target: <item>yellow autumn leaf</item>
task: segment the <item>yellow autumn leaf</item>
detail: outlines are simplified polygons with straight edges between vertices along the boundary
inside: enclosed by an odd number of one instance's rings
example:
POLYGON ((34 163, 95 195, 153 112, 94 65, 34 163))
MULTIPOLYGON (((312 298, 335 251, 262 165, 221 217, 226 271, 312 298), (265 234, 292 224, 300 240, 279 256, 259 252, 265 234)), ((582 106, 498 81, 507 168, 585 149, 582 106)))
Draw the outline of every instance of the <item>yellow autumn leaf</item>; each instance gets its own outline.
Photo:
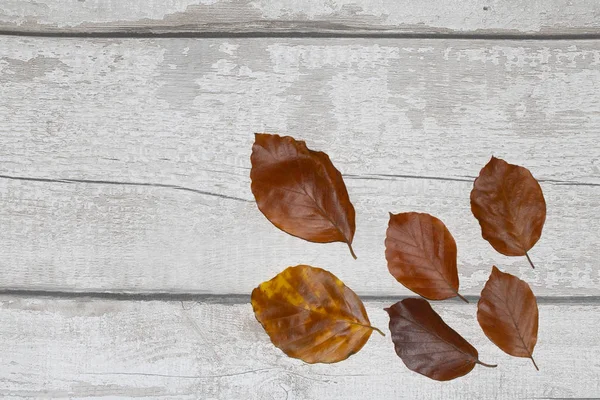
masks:
POLYGON ((272 343, 291 357, 298 358, 308 363, 333 363, 341 361, 360 350, 368 340, 373 329, 384 335, 380 330, 371 326, 364 305, 356 294, 334 275, 325 270, 305 265, 288 268, 270 280, 263 283, 253 290, 251 300, 256 317, 270 337, 272 343))

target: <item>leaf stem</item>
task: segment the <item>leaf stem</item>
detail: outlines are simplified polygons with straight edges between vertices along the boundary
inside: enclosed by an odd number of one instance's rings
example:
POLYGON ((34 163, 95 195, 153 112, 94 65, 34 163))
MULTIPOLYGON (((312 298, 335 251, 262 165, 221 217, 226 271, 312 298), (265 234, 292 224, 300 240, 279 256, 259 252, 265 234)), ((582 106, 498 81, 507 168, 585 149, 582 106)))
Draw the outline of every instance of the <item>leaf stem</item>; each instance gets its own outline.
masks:
POLYGON ((527 252, 525 252, 526 257, 530 264, 533 269, 535 269, 535 267, 533 263, 532 262, 532 261, 527 252))
POLYGON ((469 302, 467 299, 457 292, 456 291, 457 296, 466 303, 470 303, 469 302))
POLYGON ((386 336, 380 329, 372 326, 369 327, 371 328, 375 331, 377 332, 384 337, 386 336))
POLYGON ((352 256, 356 261, 357 257, 353 250, 352 246, 350 242, 347 242, 348 247, 352 256))
POLYGON ((533 363, 533 364, 537 371, 539 371, 539 369, 535 361, 532 356, 528 357, 530 358, 533 363))
POLYGON ((356 322, 349 322, 352 324, 361 326, 367 328, 371 329, 377 332, 381 335, 385 337, 385 335, 380 329, 370 325, 367 325, 356 322))
POLYGON ((490 368, 496 368, 497 366, 497 364, 489 364, 482 362, 479 360, 477 360, 476 363, 483 366, 490 368))

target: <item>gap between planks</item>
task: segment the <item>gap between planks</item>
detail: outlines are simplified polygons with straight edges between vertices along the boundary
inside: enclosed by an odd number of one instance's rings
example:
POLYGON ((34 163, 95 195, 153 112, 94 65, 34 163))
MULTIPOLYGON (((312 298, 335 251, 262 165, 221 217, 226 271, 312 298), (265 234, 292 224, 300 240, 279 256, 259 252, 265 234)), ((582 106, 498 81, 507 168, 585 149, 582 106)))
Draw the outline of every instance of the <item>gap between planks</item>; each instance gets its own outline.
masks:
POLYGON ((314 32, 292 31, 280 32, 274 31, 268 32, 264 31, 246 32, 198 32, 190 31, 164 32, 148 30, 124 32, 115 32, 95 31, 91 30, 87 32, 49 31, 44 32, 21 30, 0 30, 0 36, 32 37, 49 38, 86 38, 133 39, 174 38, 191 39, 264 38, 314 38, 335 39, 342 38, 385 39, 427 39, 450 40, 493 40, 502 41, 506 40, 519 41, 547 41, 551 40, 562 41, 600 40, 600 33, 569 33, 557 34, 535 33, 422 33, 395 33, 360 31, 314 32))
MULTIPOLYGON (((122 301, 160 301, 171 302, 175 301, 186 302, 195 302, 209 304, 245 304, 250 302, 250 295, 232 294, 206 294, 159 292, 99 292, 88 291, 84 292, 70 291, 58 291, 11 289, 0 290, 0 296, 10 296, 24 298, 42 298, 75 299, 81 298, 122 301)), ((566 297, 546 296, 537 296, 537 303, 542 304, 600 304, 600 296, 570 296, 566 297)), ((363 296, 359 295, 363 302, 397 302, 407 298, 419 296, 363 296)), ((468 304, 457 298, 447 300, 461 305, 477 304, 480 296, 469 295, 464 296, 469 302, 468 304)))

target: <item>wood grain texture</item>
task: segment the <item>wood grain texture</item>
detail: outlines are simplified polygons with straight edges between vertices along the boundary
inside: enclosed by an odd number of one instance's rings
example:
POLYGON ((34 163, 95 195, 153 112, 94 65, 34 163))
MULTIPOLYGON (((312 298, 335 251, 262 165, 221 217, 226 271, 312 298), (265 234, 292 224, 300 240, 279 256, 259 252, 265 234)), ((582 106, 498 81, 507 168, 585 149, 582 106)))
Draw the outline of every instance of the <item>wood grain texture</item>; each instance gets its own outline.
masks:
POLYGON ((128 34, 139 33, 268 33, 401 34, 546 35, 552 35, 600 33, 600 4, 595 0, 531 0, 526 2, 518 0, 425 0, 416 2, 409 0, 338 0, 325 2, 321 0, 184 0, 158 1, 132 0, 123 2, 104 0, 82 0, 66 3, 60 0, 3 0, 0 6, 0 30, 7 32, 53 33, 116 33, 128 34))
POLYGON ((493 264, 528 281, 537 296, 599 295, 600 277, 596 254, 600 199, 600 41, 561 42, 516 42, 413 40, 305 39, 115 40, 4 38, 0 38, 0 196, 1 288, 45 290, 218 293, 249 293, 255 286, 289 266, 304 263, 328 269, 360 295, 405 295, 409 293, 388 274, 383 249, 388 212, 425 211, 443 220, 457 241, 461 294, 478 296, 493 264), (311 148, 327 152, 344 177, 358 217, 354 248, 359 260, 353 261, 345 244, 312 245, 275 229, 257 210, 250 190, 249 169, 253 131, 289 134, 305 140, 311 148), (531 270, 525 259, 500 256, 480 237, 480 227, 468 208, 472 180, 493 154, 530 169, 541 182, 549 209, 543 236, 530 255, 538 268, 531 270))
POLYGON ((250 304, 225 305, 213 304, 80 300, 29 299, 2 297, 0 301, 0 395, 7 399, 30 398, 87 398, 252 399, 379 399, 440 399, 444 400, 594 398, 600 397, 599 367, 600 344, 597 340, 597 318, 600 307, 589 304, 548 304, 540 306, 540 337, 535 354, 541 372, 534 371, 528 359, 519 359, 506 355, 484 336, 475 319, 475 305, 436 303, 434 307, 446 321, 478 349, 482 360, 499 363, 496 369, 477 367, 467 376, 442 384, 409 371, 395 354, 387 326, 388 318, 383 309, 391 304, 367 302, 367 310, 373 323, 388 332, 386 337, 374 335, 360 352, 341 363, 330 365, 308 365, 299 360, 289 358, 271 344, 253 314, 250 304))

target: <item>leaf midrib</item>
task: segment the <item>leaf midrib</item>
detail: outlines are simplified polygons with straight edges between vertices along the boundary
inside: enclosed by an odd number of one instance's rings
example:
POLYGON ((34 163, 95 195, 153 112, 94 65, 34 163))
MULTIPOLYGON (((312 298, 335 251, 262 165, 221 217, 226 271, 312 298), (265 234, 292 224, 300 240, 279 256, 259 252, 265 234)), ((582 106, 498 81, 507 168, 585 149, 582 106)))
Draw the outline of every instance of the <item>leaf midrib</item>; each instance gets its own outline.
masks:
POLYGON ((426 332, 437 338, 441 341, 452 347, 457 351, 467 356, 471 359, 475 360, 474 363, 478 363, 479 359, 474 357, 470 354, 457 347, 452 343, 444 339, 433 331, 418 323, 417 321, 409 319, 404 316, 398 313, 399 317, 416 325, 422 329, 426 332))
POLYGON ((514 316, 508 304, 508 298, 506 297, 501 297, 497 295, 497 296, 501 298, 506 310, 512 321, 518 336, 523 346, 523 349, 529 354, 529 358, 532 358, 532 352, 530 352, 524 340, 518 327, 518 325, 514 318, 514 316))
MULTIPOLYGON (((303 183, 298 182, 294 177, 289 174, 289 170, 285 169, 287 174, 302 190, 307 197, 313 202, 317 209, 320 215, 329 221, 332 225, 341 235, 346 243, 350 244, 349 240, 336 222, 334 222, 320 206, 317 202, 313 197, 309 195, 303 183)), ((282 162, 272 154, 269 149, 263 146, 263 147, 272 158, 276 161, 276 164, 280 164, 282 162)), ((298 162, 299 157, 295 157, 294 161, 298 162)), ((309 153, 309 156, 313 162, 315 161, 309 153)), ((296 149, 296 154, 298 154, 298 149, 294 146, 295 151, 296 149)), ((310 152, 308 148, 306 149, 310 152)))
MULTIPOLYGON (((434 267, 428 269, 435 271, 441 278, 446 284, 449 289, 458 296, 458 290, 455 290, 442 273, 439 269, 435 268, 435 264, 433 260, 429 257, 425 249, 417 245, 411 246, 418 249, 426 256, 421 256, 420 258, 424 259, 429 262, 429 264, 434 267)), ((417 218, 419 223, 420 233, 421 231, 421 237, 424 238, 423 231, 421 223, 420 218, 417 218)), ((408 244, 408 243, 398 239, 399 238, 392 237, 391 236, 392 240, 398 241, 404 244, 408 244)), ((409 230, 408 233, 413 240, 414 243, 417 243, 416 239, 409 230)), ((440 261, 439 265, 441 266, 442 264, 440 261)))
POLYGON ((355 325, 372 330, 373 330, 373 326, 363 324, 361 323, 352 321, 346 318, 335 318, 335 314, 331 314, 322 312, 309 308, 307 308, 287 302, 277 299, 269 299, 269 301, 290 306, 306 311, 320 315, 324 316, 328 319, 336 321, 342 321, 352 325, 355 325))
MULTIPOLYGON (((509 171, 505 172, 502 178, 501 188, 502 198, 504 202, 505 208, 507 214, 507 218, 510 222, 512 230, 516 229, 517 225, 515 217, 511 211, 510 203, 504 186, 505 178, 509 175, 509 171)), ((518 244, 521 248, 522 251, 525 251, 525 247, 522 236, 522 232, 516 232, 510 235, 518 244)), ((512 232, 509 229, 508 232, 512 232)))

